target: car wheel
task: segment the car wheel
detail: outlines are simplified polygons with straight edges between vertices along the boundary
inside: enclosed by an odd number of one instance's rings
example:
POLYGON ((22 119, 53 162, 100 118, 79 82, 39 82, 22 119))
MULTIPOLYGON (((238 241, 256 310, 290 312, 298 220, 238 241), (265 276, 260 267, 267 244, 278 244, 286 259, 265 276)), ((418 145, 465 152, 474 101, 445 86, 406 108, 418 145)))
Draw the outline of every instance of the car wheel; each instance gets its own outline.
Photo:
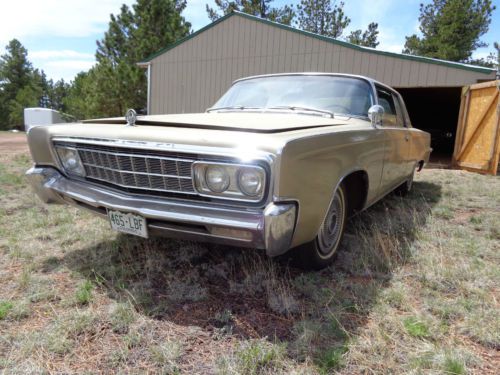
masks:
POLYGON ((296 251, 300 267, 310 269, 321 269, 328 266, 334 260, 343 237, 348 209, 345 188, 342 184, 337 189, 331 202, 325 218, 315 239, 312 241, 298 247, 296 251))
POLYGON ((396 189, 396 193, 401 196, 406 196, 411 190, 413 186, 413 183, 416 169, 414 168, 411 174, 405 182, 396 189))

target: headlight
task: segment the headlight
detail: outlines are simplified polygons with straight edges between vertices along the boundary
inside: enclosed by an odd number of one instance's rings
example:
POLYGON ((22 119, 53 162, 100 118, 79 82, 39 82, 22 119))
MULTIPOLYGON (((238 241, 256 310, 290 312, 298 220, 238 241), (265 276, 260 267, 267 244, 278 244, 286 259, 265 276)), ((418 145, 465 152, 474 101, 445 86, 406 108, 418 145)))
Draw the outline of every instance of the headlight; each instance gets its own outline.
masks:
POLYGON ((75 148, 60 146, 56 146, 56 150, 59 157, 61 163, 64 169, 68 174, 72 174, 81 176, 85 176, 85 170, 77 151, 75 148))
POLYGON ((266 173, 263 167, 256 165, 249 165, 211 162, 195 162, 193 165, 193 172, 195 187, 199 194, 203 196, 213 196, 226 199, 254 202, 258 202, 262 200, 265 192, 266 178, 266 173))
POLYGON ((240 189, 245 195, 253 197, 258 196, 262 193, 264 178, 263 170, 259 169, 251 168, 244 168, 239 171, 238 176, 238 185, 240 189))
POLYGON ((206 168, 205 174, 205 178, 208 188, 212 191, 217 193, 221 193, 227 190, 230 184, 230 178, 228 173, 223 167, 215 165, 211 165, 206 168))

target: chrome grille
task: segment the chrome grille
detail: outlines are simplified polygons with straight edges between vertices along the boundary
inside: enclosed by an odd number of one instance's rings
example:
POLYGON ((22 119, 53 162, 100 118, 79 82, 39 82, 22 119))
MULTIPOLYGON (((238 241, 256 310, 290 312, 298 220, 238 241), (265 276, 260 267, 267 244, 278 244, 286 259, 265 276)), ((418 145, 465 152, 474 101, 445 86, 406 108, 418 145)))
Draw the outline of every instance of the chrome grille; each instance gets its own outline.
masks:
POLYGON ((100 181, 120 187, 130 189, 151 190, 161 192, 169 192, 189 194, 195 194, 191 173, 191 167, 195 159, 189 159, 175 153, 161 152, 124 148, 81 144, 77 144, 76 147, 85 169, 87 178, 100 181))

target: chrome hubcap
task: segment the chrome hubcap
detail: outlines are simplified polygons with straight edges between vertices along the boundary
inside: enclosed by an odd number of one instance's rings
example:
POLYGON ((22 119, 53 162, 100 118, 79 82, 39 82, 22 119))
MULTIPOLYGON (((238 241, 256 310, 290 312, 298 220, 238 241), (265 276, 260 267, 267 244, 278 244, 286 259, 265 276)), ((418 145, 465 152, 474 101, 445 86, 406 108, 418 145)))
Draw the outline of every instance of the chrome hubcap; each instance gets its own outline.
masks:
POLYGON ((342 189, 338 189, 330 206, 327 215, 318 235, 318 241, 319 255, 325 258, 330 257, 336 250, 342 233, 345 217, 345 201, 342 189))

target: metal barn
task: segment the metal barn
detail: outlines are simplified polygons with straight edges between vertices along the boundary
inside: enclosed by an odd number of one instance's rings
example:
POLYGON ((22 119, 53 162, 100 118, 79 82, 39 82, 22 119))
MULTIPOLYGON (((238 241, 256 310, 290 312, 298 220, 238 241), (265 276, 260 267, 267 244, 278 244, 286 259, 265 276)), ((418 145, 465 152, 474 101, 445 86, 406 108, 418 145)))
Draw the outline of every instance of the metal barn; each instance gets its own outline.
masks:
POLYGON ((357 74, 371 77, 394 87, 403 95, 414 126, 431 132, 434 138, 434 154, 452 155, 461 100, 462 87, 495 79, 495 70, 459 63, 382 51, 356 45, 296 29, 242 13, 235 12, 225 16, 183 39, 149 57, 138 65, 148 69, 148 114, 200 112, 211 106, 225 91, 235 79, 253 75, 288 72, 333 72, 357 74))

